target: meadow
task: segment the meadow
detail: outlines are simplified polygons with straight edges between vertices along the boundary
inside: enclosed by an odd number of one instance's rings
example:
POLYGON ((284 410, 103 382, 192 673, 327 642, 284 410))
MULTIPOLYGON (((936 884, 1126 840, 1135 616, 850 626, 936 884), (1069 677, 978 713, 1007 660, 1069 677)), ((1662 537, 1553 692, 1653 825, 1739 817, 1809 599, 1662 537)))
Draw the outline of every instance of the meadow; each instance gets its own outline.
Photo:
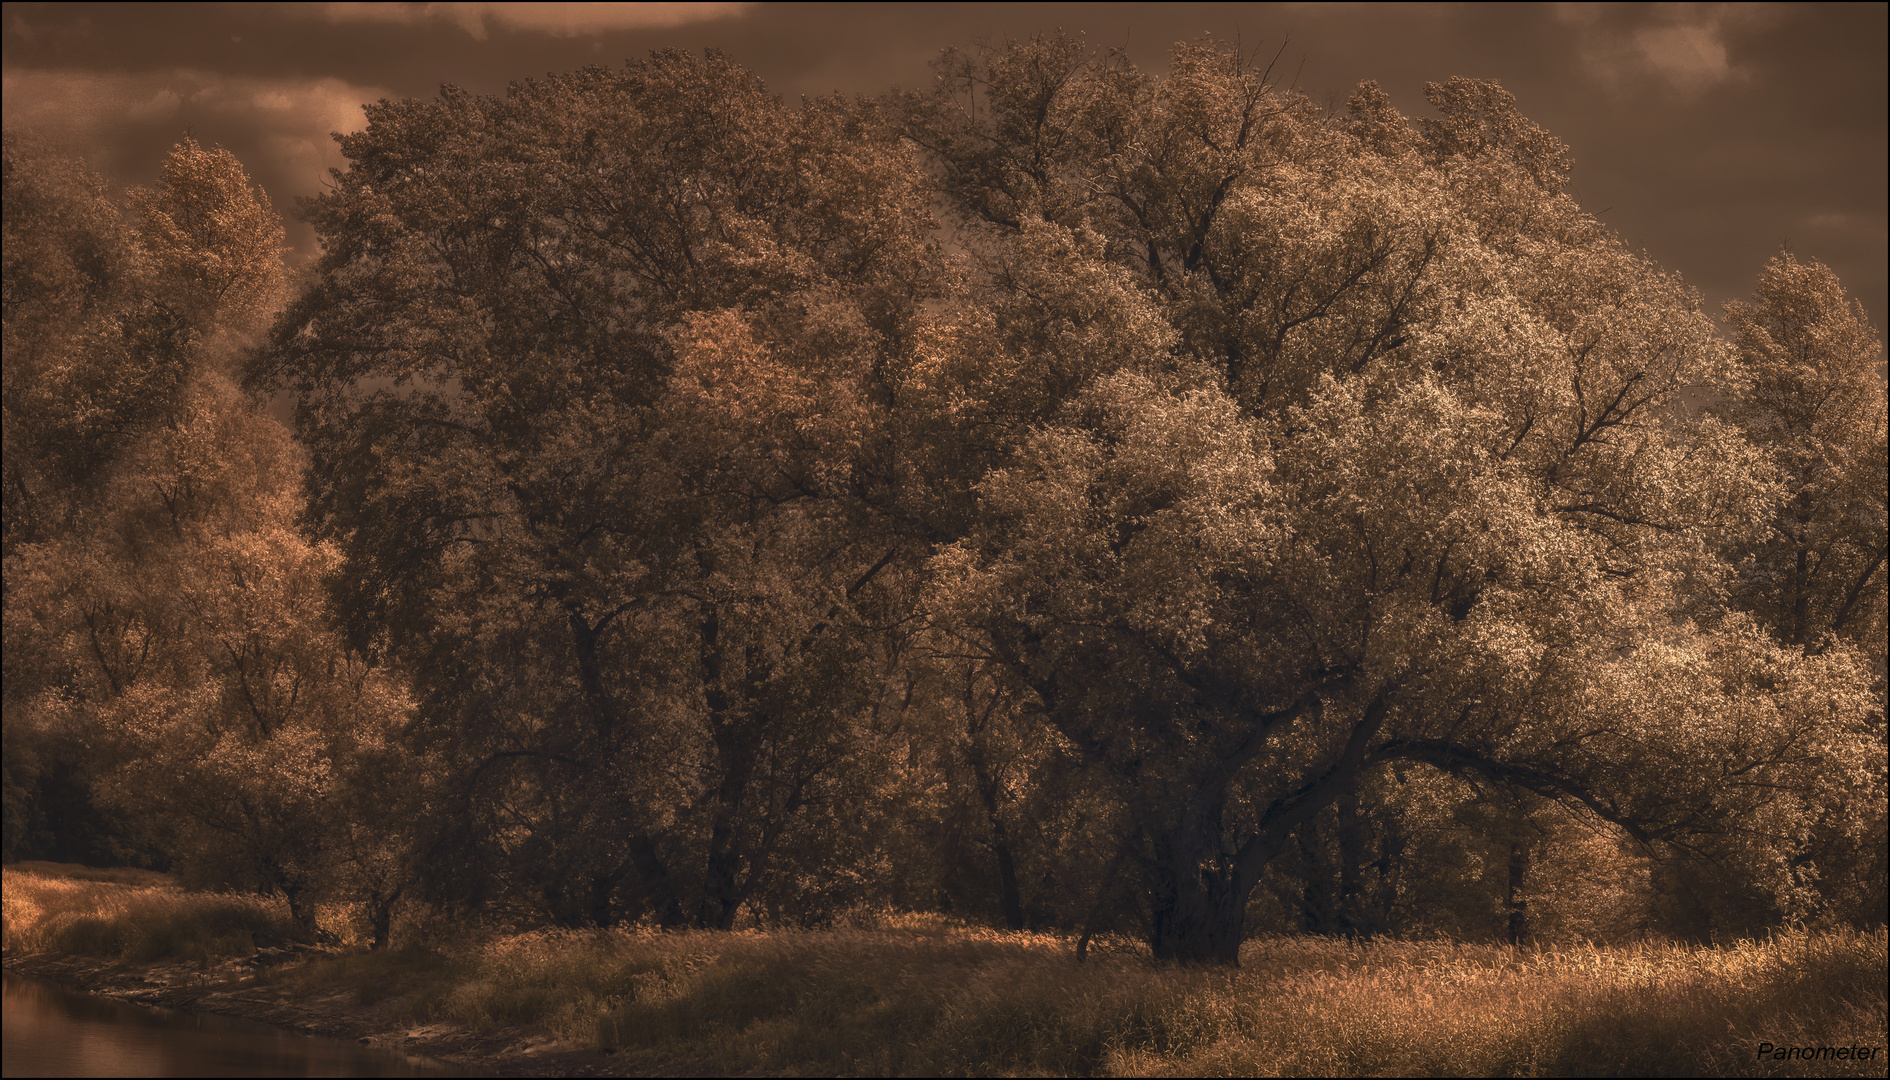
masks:
MULTIPOLYGON (((659 932, 646 929, 512 933, 431 928, 432 947, 369 953, 357 947, 257 975, 309 999, 343 994, 392 1023, 518 1032, 604 1053, 626 1073, 656 1072, 685 1061, 696 1072, 871 1075, 1885 1075, 1887 932, 1793 931, 1711 947, 1655 942, 1516 947, 1456 942, 1281 937, 1248 941, 1238 970, 1162 967, 1131 941, 1101 941, 1080 964, 1069 940, 1055 935, 995 932, 928 915, 862 912, 845 927, 816 931, 659 932), (1869 1059, 1778 1060, 1759 1046, 1877 1048, 1869 1059)), ((29 864, 5 869, 5 945, 9 954, 49 951, 142 963, 186 961, 214 967, 287 936, 292 925, 280 903, 259 897, 183 892, 157 874, 94 871, 89 880, 58 867, 29 864)), ((358 946, 359 930, 344 911, 333 912, 329 927, 358 946)))

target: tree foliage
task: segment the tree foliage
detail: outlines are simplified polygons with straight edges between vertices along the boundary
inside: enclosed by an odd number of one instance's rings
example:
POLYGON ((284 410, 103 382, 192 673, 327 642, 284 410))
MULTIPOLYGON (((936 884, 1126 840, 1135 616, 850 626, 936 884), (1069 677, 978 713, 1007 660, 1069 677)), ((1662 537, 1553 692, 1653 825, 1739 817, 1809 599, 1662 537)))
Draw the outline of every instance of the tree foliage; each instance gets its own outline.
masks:
POLYGON ((201 879, 281 891, 304 928, 313 931, 315 891, 348 874, 330 839, 350 808, 357 764, 373 753, 407 708, 400 688, 345 655, 326 618, 325 583, 339 566, 333 546, 311 542, 301 533, 303 454, 281 426, 240 393, 229 376, 230 344, 267 318, 283 279, 280 224, 232 155, 184 141, 168 157, 159 191, 133 191, 134 224, 125 227, 97 184, 72 165, 8 141, 8 254, 31 257, 31 268, 7 268, 9 543, 6 557, 7 725, 20 743, 65 748, 85 756, 93 800, 145 825, 141 834, 201 879))
POLYGON ((1376 767, 1401 760, 1573 802, 1652 843, 1703 851, 1735 835, 1786 844, 1800 828, 1807 770, 1863 784, 1868 758, 1848 727, 1867 707, 1853 665, 1800 663, 1710 601, 1727 574, 1719 552, 1764 513, 1764 462, 1733 428, 1680 407, 1683 388, 1728 380, 1735 360, 1688 289, 1622 248, 1563 192, 1567 152, 1520 116, 1500 88, 1459 80, 1427 91, 1442 118, 1410 130, 1369 85, 1353 98, 1350 122, 1334 124, 1228 52, 1184 46, 1161 81, 1062 41, 1033 41, 980 61, 948 61, 936 95, 907 102, 912 137, 933 150, 984 273, 975 290, 989 332, 963 346, 999 360, 966 392, 1002 411, 1028 399, 1035 423, 985 465, 974 524, 934 560, 936 606, 1032 694, 1043 718, 1090 759, 1127 808, 1126 847, 1145 877, 1157 956, 1232 961, 1252 890, 1293 836, 1376 767))
POLYGON ((606 924, 630 914, 725 928, 846 784, 844 768, 875 708, 886 643, 866 630, 884 619, 902 546, 873 523, 892 485, 884 367, 909 338, 937 256, 924 234, 930 217, 910 158, 871 110, 827 100, 789 111, 725 58, 664 53, 647 62, 518 85, 502 100, 445 91, 438 102, 371 106, 368 129, 341 142, 353 164, 308 211, 326 247, 317 283, 282 320, 256 377, 297 397, 299 430, 321 463, 314 509, 352 561, 343 604, 355 635, 413 673, 433 745, 451 764, 443 856, 565 922, 606 924))

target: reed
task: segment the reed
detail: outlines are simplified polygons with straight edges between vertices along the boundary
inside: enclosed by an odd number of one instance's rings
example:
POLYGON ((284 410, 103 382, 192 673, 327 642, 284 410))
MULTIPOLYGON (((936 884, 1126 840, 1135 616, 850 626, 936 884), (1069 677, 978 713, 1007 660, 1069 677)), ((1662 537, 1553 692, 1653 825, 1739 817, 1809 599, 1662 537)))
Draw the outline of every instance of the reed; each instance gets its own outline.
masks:
POLYGON ((293 922, 281 901, 252 895, 184 892, 162 875, 133 870, 94 871, 57 864, 24 864, 4 868, 4 948, 9 952, 48 952, 142 963, 179 960, 205 962, 254 954, 257 938, 287 940, 296 936, 293 922))

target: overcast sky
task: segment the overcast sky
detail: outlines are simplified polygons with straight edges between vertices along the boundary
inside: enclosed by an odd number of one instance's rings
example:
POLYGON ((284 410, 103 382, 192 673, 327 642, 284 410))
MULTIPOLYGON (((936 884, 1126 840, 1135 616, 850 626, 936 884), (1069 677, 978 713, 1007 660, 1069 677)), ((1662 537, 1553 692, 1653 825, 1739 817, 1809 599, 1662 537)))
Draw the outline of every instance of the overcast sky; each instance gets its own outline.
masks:
MULTIPOLYGON (((1886 4, 1428 5, 1312 4, 476 4, 8 4, 4 5, 4 114, 6 127, 38 130, 65 144, 118 184, 150 183, 165 151, 186 131, 236 153, 284 211, 318 189, 327 167, 344 165, 328 134, 362 127, 361 103, 383 97, 433 97, 442 83, 497 95, 513 80, 646 56, 653 48, 719 49, 753 70, 784 98, 835 93, 867 95, 930 84, 929 63, 944 46, 967 47, 1065 30, 1101 49, 1121 48, 1144 69, 1163 70, 1170 45, 1210 34, 1270 57, 1285 43, 1278 70, 1318 101, 1341 104, 1359 80, 1375 79, 1408 115, 1426 115, 1422 84, 1459 75, 1500 80, 1528 115, 1572 147, 1576 197, 1631 243, 1689 279, 1713 304, 1750 293, 1763 262, 1783 246, 1832 266, 1882 330, 1886 305, 1886 4)), ((313 234, 297 223, 289 237, 305 257, 313 234)))

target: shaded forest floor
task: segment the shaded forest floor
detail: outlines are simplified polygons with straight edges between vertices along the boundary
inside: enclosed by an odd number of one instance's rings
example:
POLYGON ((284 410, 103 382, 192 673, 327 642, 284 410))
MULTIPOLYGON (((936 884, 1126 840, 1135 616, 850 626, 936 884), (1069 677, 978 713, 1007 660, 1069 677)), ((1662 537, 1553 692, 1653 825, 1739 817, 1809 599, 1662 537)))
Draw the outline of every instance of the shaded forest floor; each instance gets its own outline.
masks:
POLYGON ((431 950, 325 951, 291 945, 286 911, 261 898, 185 893, 158 875, 33 865, 4 870, 7 969, 130 1000, 243 1016, 512 1075, 1579 1075, 1885 1075, 1887 933, 1788 934, 1714 949, 1660 944, 1530 949, 1451 943, 1284 938, 1250 941, 1238 972, 1156 966, 1127 943, 1097 949, 1080 965, 1063 938, 967 928, 933 916, 883 916, 837 931, 660 934, 651 931, 480 933, 431 950), (1877 1047, 1871 1060, 1779 1061, 1758 1055, 1759 1045, 1877 1047))

